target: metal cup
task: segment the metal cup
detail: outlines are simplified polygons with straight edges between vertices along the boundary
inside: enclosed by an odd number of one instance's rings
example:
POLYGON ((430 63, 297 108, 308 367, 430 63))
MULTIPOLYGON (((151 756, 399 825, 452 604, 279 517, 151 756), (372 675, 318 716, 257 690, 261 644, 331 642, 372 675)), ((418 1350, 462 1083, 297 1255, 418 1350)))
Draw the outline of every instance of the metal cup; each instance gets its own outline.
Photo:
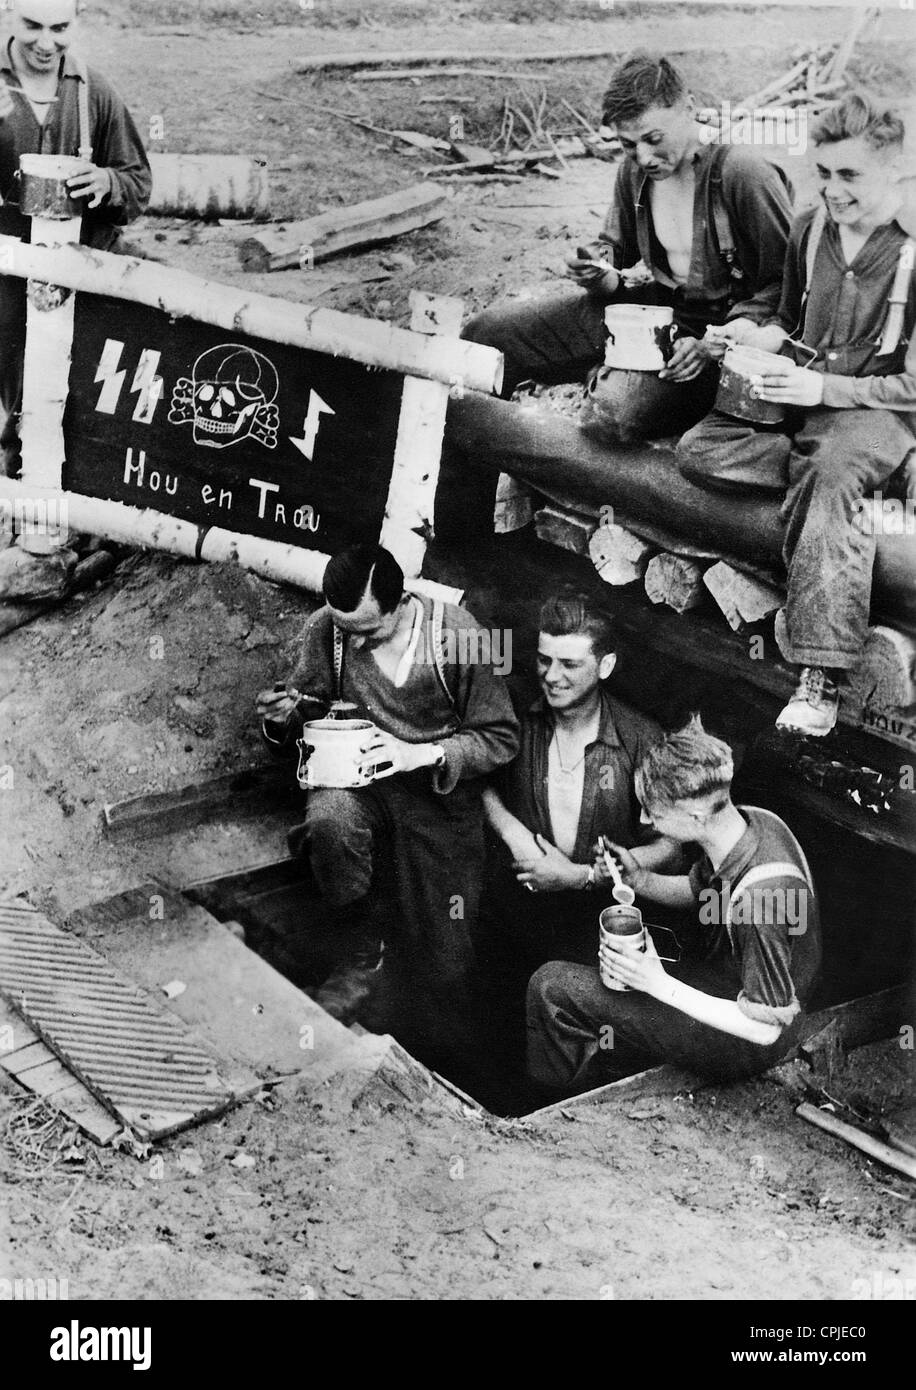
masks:
MULTIPOLYGON (((611 941, 618 947, 623 945, 626 950, 635 954, 644 952, 646 948, 646 934, 641 912, 635 906, 616 904, 604 908, 599 917, 599 940, 602 945, 611 941)), ((599 975, 605 987, 617 992, 625 992, 630 988, 626 985, 618 982, 605 973, 604 967, 599 956, 599 975)))

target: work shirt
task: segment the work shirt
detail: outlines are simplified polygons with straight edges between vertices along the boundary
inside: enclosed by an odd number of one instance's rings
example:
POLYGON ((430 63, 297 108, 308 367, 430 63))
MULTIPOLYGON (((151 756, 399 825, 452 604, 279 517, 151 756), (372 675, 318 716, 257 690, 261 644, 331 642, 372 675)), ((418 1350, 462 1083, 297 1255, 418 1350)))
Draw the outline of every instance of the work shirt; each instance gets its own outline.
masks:
POLYGON ((742 146, 729 146, 723 157, 719 144, 701 144, 693 156, 695 179, 692 252, 686 284, 678 285, 672 276, 666 253, 653 228, 649 176, 628 156, 619 167, 613 202, 599 238, 617 270, 631 267, 642 259, 656 283, 648 291, 620 289, 614 298, 673 305, 676 323, 700 337, 707 326, 743 316, 758 324, 771 318, 778 304, 791 215, 791 196, 778 170, 760 154, 742 146), (721 178, 722 199, 735 245, 735 276, 720 248, 715 228, 714 181, 721 178))
POLYGON ((823 405, 834 408, 869 407, 910 414, 904 421, 916 433, 916 319, 916 272, 910 272, 903 330, 894 353, 878 355, 890 296, 904 242, 915 233, 912 213, 903 212, 874 230, 849 265, 846 261, 837 224, 828 216, 822 230, 815 257, 807 306, 803 305, 808 241, 816 209, 809 209, 796 220, 791 232, 779 307, 774 322, 817 353, 815 359, 801 352, 798 362, 824 374, 823 405))
POLYGON ((426 596, 414 595, 422 607, 421 636, 403 682, 397 686, 377 665, 371 650, 346 641, 340 692, 336 688, 333 657, 333 623, 327 606, 314 613, 304 627, 301 652, 289 684, 324 707, 339 698, 357 705, 357 717, 370 720, 387 733, 408 743, 440 742, 446 758, 443 766, 429 770, 434 791, 448 794, 459 782, 482 777, 513 757, 518 746, 518 725, 505 683, 489 661, 461 658, 481 651, 483 631, 469 612, 454 605, 444 603, 441 651, 445 689, 431 649, 432 601, 426 596))
POLYGON ((820 963, 821 947, 817 898, 803 852, 789 828, 773 813, 753 807, 738 807, 748 827, 716 871, 705 852, 690 870, 690 883, 698 904, 698 941, 691 954, 702 960, 733 959, 742 985, 737 1002, 742 1012, 752 1019, 784 1026, 792 1022, 811 993, 820 963))
MULTIPOLYGON (((592 849, 600 834, 628 849, 653 837, 640 823, 640 807, 633 787, 634 772, 645 755, 662 737, 661 726, 602 689, 600 719, 597 737, 585 750, 583 795, 575 843, 569 858, 575 863, 592 863, 592 849)), ((548 755, 555 728, 552 712, 541 697, 521 720, 519 753, 514 762, 501 770, 492 783, 509 811, 531 831, 556 844, 548 802, 548 755)))
MULTIPOLYGON (((118 228, 138 217, 148 205, 153 181, 140 135, 122 99, 108 81, 93 69, 88 69, 89 121, 93 163, 111 171, 112 190, 99 207, 90 209, 86 198, 81 230, 81 242, 107 250, 118 240, 118 228)), ((0 192, 4 201, 0 211, 0 233, 28 240, 31 220, 19 212, 18 158, 25 153, 78 156, 80 143, 78 85, 83 79, 72 54, 63 55, 57 95, 43 126, 38 122, 27 99, 15 95, 13 112, 0 123, 0 192)), ((11 42, 1 56, 0 79, 13 89, 23 91, 10 56, 11 42)))

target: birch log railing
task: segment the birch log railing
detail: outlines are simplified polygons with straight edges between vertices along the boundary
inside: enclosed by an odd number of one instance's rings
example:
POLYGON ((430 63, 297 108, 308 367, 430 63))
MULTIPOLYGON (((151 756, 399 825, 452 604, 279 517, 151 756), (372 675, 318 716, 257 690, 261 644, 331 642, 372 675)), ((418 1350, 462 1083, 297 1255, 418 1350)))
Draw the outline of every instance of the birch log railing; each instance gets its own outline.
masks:
POLYGON ((34 550, 66 542, 66 527, 202 559, 232 561, 274 579, 319 590, 329 552, 355 539, 382 540, 401 562, 408 582, 454 599, 456 592, 420 579, 433 518, 446 407, 451 389, 495 392, 501 387, 502 357, 493 349, 460 340, 461 302, 414 293, 411 329, 235 289, 157 264, 63 243, 74 229, 50 228, 35 218, 31 244, 0 236, 0 271, 29 281, 29 328, 26 336, 22 478, 0 480, 0 512, 34 522, 21 528, 24 545, 50 519, 34 550))

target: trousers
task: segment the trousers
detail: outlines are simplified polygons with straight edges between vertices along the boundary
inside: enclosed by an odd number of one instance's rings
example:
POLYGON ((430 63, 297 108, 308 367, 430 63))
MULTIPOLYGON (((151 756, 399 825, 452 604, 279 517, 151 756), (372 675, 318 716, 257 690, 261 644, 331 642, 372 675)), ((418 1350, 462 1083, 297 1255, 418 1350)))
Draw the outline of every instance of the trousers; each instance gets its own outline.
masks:
POLYGON ((577 288, 536 298, 499 303, 470 318, 462 337, 501 350, 505 359, 503 395, 509 398, 521 381, 532 380, 549 385, 585 380, 590 375, 584 422, 599 437, 622 441, 678 434, 701 419, 713 406, 719 369, 712 363, 692 382, 677 383, 661 379, 653 372, 620 370, 602 366, 605 340, 604 302, 577 288))
POLYGON ((797 664, 852 670, 858 665, 867 635, 875 548, 873 529, 857 522, 860 500, 891 477, 914 447, 913 436, 894 412, 875 409, 818 409, 792 410, 780 427, 759 427, 715 411, 684 435, 677 446, 677 462, 683 476, 701 488, 728 493, 766 492, 784 494, 781 515, 786 527, 783 552, 787 575, 786 627, 790 660, 797 664))
MULTIPOLYGON (((729 1080, 758 1074, 784 1058, 798 1042, 801 1014, 772 1045, 760 1046, 701 1023, 641 992, 614 992, 603 985, 596 967, 554 960, 537 970, 529 983, 526 1006, 528 1071, 534 1081, 548 1091, 569 1093, 590 1088, 666 1061, 712 1079, 729 1080)), ((684 962, 667 967, 668 974, 719 998, 737 998, 741 985, 730 959, 684 962)))
POLYGON ((471 932, 476 922, 483 869, 483 831, 479 787, 463 782, 446 795, 435 793, 424 770, 377 781, 365 789, 313 789, 308 795, 304 822, 289 833, 291 851, 307 857, 323 898, 340 919, 368 897, 384 898, 384 909, 371 915, 385 941, 383 975, 392 998, 400 991, 410 995, 416 1016, 436 1028, 438 1015, 446 1006, 451 1020, 457 1020, 472 994, 475 982, 475 961, 471 932))

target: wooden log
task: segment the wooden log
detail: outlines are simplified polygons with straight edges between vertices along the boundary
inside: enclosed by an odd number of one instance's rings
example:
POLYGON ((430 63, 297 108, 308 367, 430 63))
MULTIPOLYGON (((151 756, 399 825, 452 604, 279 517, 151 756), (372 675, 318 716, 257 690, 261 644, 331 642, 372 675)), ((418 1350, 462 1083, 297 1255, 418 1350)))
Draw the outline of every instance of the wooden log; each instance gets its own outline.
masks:
MULTIPOLYGON (((467 76, 507 80, 546 81, 552 80, 552 74, 484 69, 462 66, 449 67, 403 68, 378 71, 360 71, 352 73, 351 80, 362 81, 392 81, 406 78, 410 79, 427 77, 444 78, 467 76)), ((456 100, 464 104, 476 104, 472 99, 427 97, 421 98, 421 102, 451 101, 456 100)))
POLYGON ((589 518, 552 507, 546 507, 535 512, 534 516, 536 533, 539 539, 581 555, 588 554, 590 538, 595 530, 595 523, 589 518))
POLYGON ((237 815, 263 808, 264 801, 274 804, 288 793, 292 795, 290 769, 278 763, 258 766, 167 791, 141 795, 103 806, 103 822, 109 836, 137 832, 147 835, 194 824, 215 812, 231 810, 237 815))
POLYGON ((339 252, 388 240, 439 220, 444 216, 448 206, 447 194, 427 184, 416 184, 388 196, 363 202, 300 221, 265 227, 239 243, 238 252, 243 269, 249 272, 267 272, 298 267, 304 269, 339 252))
POLYGON ((494 511, 494 534, 505 534, 521 529, 530 523, 534 516, 534 503, 531 491, 508 474, 502 473, 497 483, 494 511))
MULTIPOLYGON (((22 482, 37 491, 61 488, 65 458, 63 421, 68 397, 76 297, 49 283, 28 283, 27 292, 26 326, 20 431, 22 456, 22 482)), ((31 244, 52 250, 79 242, 82 227, 81 208, 75 214, 65 185, 76 160, 60 160, 53 156, 23 155, 22 175, 33 213, 30 226, 31 244), (36 181, 43 191, 32 199, 36 181)), ((45 556, 64 545, 67 537, 58 529, 25 530, 19 539, 22 549, 45 556)))
MULTIPOLYGON (((397 65, 406 69, 441 65, 499 61, 500 55, 472 50, 436 50, 424 53, 396 50, 362 54, 346 53, 318 55, 300 62, 294 70, 300 75, 330 69, 342 70, 365 69, 376 69, 384 66, 397 65)), ((619 56, 621 49, 619 44, 611 48, 603 45, 566 50, 556 48, 517 52, 505 56, 515 63, 547 63, 601 59, 619 56)))
POLYGON ((896 1171, 912 1179, 916 1179, 916 1159, 887 1145, 826 1111, 804 1102, 795 1109, 797 1115, 835 1137, 841 1139, 896 1171))
POLYGON ((150 153, 149 158, 153 179, 149 212, 162 215, 211 218, 268 216, 270 207, 268 166, 266 160, 235 155, 173 153, 150 153))
POLYGON ((422 172, 428 177, 437 176, 443 172, 467 178, 472 173, 504 168, 509 169, 521 166, 535 166, 543 161, 558 158, 558 153, 548 148, 532 151, 513 151, 505 155, 493 155, 485 159, 470 160, 462 164, 429 166, 425 166, 422 172))
MULTIPOLYGON (((417 577, 422 569, 428 541, 432 534, 443 437, 450 391, 443 383, 408 378, 404 383, 395 452, 380 541, 398 560, 406 577, 417 577)), ((464 307, 461 299, 428 295, 413 290, 410 295, 412 332, 457 336, 460 331, 464 307)))
POLYGON ((879 12, 875 7, 862 6, 852 18, 846 33, 838 47, 835 55, 827 68, 825 76, 834 83, 840 80, 844 75, 856 43, 863 31, 879 12))
POLYGON ((782 606, 784 598, 780 591, 736 569, 723 561, 719 561, 703 575, 703 582, 734 631, 741 632, 767 618, 782 606))
POLYGON ((849 676, 849 689, 864 704, 873 704, 883 708, 906 709, 916 701, 916 638, 885 626, 870 627, 859 666, 849 676))
POLYGON ((699 606, 705 598, 705 589, 703 584, 704 564, 692 558, 664 551, 650 560, 646 570, 644 583, 647 596, 655 604, 663 603, 678 613, 683 613, 699 606))
POLYGON ((655 549, 652 545, 616 523, 607 523, 597 527, 589 541, 588 552, 601 579, 608 584, 620 586, 632 583, 643 578, 655 549))
POLYGON ((346 358, 355 361, 490 394, 500 390, 503 370, 502 354, 491 348, 461 340, 416 334, 383 322, 240 290, 162 265, 79 246, 51 249, 21 242, 15 237, 1 236, 0 258, 6 274, 35 279, 93 294, 111 296, 156 308, 176 317, 186 316, 230 331, 346 358))
MULTIPOLYGON (((330 557, 325 553, 209 527, 201 539, 201 529, 196 524, 147 509, 135 508, 116 502, 66 492, 59 495, 61 503, 66 505, 74 529, 101 536, 134 547, 148 547, 195 559, 236 564, 271 579, 320 593, 324 570, 330 557)), ((407 582, 409 590, 440 598, 445 602, 460 603, 463 593, 461 589, 423 579, 412 579, 407 582)), ((25 492, 21 480, 0 478, 0 499, 6 497, 15 502, 31 494, 25 492)))
POLYGON ((756 108, 779 93, 785 90, 801 77, 807 68, 808 60, 807 56, 796 63, 786 72, 763 87, 740 101, 737 105, 746 108, 756 108))

